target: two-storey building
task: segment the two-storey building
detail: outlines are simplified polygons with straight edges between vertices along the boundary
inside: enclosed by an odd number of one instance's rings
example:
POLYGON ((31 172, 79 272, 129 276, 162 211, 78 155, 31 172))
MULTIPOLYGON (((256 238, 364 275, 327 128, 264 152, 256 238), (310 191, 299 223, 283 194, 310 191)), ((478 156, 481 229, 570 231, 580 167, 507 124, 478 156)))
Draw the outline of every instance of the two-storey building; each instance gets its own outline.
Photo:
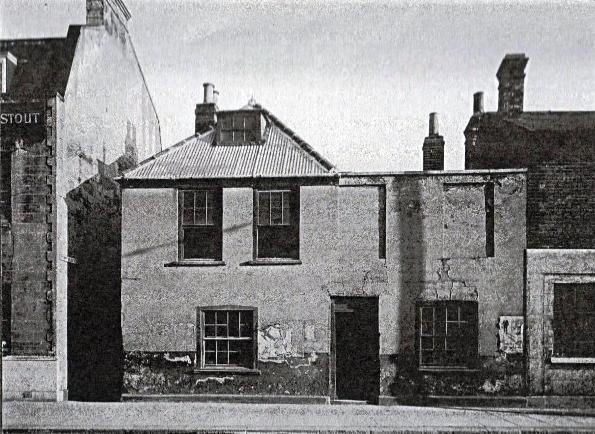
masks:
MULTIPOLYGON (((504 359, 496 328, 502 318, 523 315, 523 258, 525 246, 525 175, 523 170, 430 171, 397 173, 342 173, 265 108, 253 102, 238 110, 220 111, 217 106, 217 91, 208 83, 204 85, 204 102, 196 106, 196 134, 139 164, 120 178, 122 191, 122 324, 125 365, 124 385, 127 397, 175 393, 195 396, 217 394, 219 399, 256 398, 318 400, 339 399, 383 401, 426 394, 477 391, 485 382, 501 378, 512 391, 522 385, 522 372, 514 361, 504 359)), ((430 142, 439 138, 434 125, 430 142)))

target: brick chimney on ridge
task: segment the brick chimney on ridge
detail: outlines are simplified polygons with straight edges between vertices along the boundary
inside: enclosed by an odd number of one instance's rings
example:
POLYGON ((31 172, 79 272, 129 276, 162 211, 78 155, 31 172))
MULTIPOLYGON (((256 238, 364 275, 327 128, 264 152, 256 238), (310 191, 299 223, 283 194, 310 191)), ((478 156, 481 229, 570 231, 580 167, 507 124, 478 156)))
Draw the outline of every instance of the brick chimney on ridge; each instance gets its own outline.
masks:
POLYGON ((218 111, 217 103, 219 92, 217 91, 212 83, 203 83, 204 92, 203 103, 196 105, 195 114, 195 134, 201 134, 209 130, 209 128, 214 127, 217 121, 217 109, 218 111))
POLYGON ((517 114, 522 113, 523 107, 525 68, 529 59, 523 54, 507 54, 502 61, 496 75, 499 81, 499 89, 498 112, 509 114, 517 114))
POLYGON ((423 151, 423 171, 434 170, 444 170, 444 147, 445 143, 443 137, 439 135, 438 118, 438 113, 430 113, 429 118, 429 135, 424 140, 422 149, 423 151))
POLYGON ((99 26, 106 25, 111 27, 113 21, 116 16, 125 28, 127 23, 131 16, 130 12, 122 0, 86 0, 86 26, 99 26))

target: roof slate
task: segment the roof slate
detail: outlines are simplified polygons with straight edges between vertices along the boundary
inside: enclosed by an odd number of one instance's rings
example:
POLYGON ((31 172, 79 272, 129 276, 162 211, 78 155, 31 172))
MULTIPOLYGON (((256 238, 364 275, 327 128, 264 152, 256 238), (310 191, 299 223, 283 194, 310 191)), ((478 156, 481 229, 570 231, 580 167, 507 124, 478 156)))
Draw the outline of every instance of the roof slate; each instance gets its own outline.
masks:
POLYGON ((0 40, 0 52, 8 51, 17 58, 17 65, 13 75, 9 92, 1 95, 16 98, 25 98, 47 96, 52 96, 58 93, 64 96, 72 64, 81 26, 70 26, 66 38, 58 38, 0 40))
POLYGON ((142 162, 135 168, 125 173, 121 178, 129 180, 167 180, 190 179, 281 177, 317 177, 334 176, 336 171, 332 164, 325 159, 269 112, 257 104, 254 108, 260 110, 266 122, 266 126, 262 143, 253 143, 216 145, 216 131, 212 129, 201 135, 194 135, 142 162))
POLYGON ((578 111, 555 112, 551 111, 531 111, 512 116, 497 112, 487 112, 472 116, 470 120, 467 128, 474 128, 507 129, 511 126, 519 127, 529 132, 541 131, 546 132, 595 131, 595 111, 584 112, 578 111))

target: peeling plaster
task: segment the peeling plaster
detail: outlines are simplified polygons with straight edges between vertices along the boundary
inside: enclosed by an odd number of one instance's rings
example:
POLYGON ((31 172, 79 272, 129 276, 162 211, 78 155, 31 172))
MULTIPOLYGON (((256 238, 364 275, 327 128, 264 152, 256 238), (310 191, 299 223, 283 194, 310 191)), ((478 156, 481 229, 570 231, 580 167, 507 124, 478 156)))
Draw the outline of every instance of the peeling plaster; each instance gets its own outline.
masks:
POLYGON ((292 329, 287 325, 282 325, 277 323, 263 327, 258 330, 258 359, 261 361, 268 361, 280 363, 284 362, 286 358, 297 356, 292 346, 292 329))

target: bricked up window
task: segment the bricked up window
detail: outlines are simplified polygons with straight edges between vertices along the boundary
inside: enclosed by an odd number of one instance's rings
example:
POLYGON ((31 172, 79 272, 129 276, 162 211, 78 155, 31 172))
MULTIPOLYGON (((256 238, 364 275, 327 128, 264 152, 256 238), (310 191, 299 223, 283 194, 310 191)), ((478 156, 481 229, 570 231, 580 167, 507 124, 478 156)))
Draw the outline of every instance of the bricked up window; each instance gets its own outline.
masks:
POLYGON ((472 183, 462 184, 444 184, 443 227, 443 257, 450 258, 469 258, 494 257, 494 183, 472 183))
POLYGON ((252 307, 227 307, 210 307, 198 308, 198 353, 199 369, 254 369, 256 360, 256 335, 257 309, 252 307))
POLYGON ((256 235, 256 258, 276 258, 299 259, 299 189, 288 189, 286 190, 260 190, 255 192, 256 212, 256 223, 255 227, 256 235))
POLYGON ((417 329, 417 351, 420 368, 451 368, 455 367, 462 368, 473 367, 477 359, 478 345, 478 326, 477 303, 469 301, 438 301, 429 303, 418 304, 416 317, 417 329))
POLYGON ((554 284, 554 304, 553 308, 554 318, 553 326, 554 332, 554 356, 561 357, 595 357, 595 283, 573 283, 571 284, 554 284))
POLYGON ((185 190, 179 192, 179 212, 180 216, 179 233, 179 252, 181 260, 222 260, 222 190, 218 190, 185 190))

